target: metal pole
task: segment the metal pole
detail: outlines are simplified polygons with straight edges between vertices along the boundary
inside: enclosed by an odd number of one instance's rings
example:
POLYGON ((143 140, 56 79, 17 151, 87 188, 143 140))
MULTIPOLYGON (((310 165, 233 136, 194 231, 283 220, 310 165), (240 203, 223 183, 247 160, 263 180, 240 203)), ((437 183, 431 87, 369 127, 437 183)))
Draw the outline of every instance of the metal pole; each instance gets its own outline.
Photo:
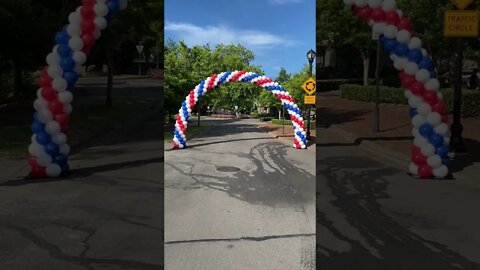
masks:
MULTIPOLYGON (((307 140, 311 140, 310 125, 310 105, 307 105, 307 134, 306 138, 307 140)), ((312 64, 310 61, 309 66, 309 77, 312 77, 312 64)))
POLYGON ((380 51, 381 47, 380 44, 380 40, 378 37, 377 42, 376 63, 375 77, 376 83, 376 89, 375 104, 373 112, 373 122, 372 131, 375 132, 379 132, 380 130, 380 122, 379 103, 379 99, 380 79, 380 51))
POLYGON ((451 126, 451 134, 450 147, 454 152, 459 153, 465 153, 466 149, 464 141, 462 137, 463 127, 461 123, 461 109, 462 87, 462 79, 463 57, 463 39, 459 37, 456 40, 455 67, 454 86, 453 116, 453 122, 451 126))
POLYGON ((159 43, 157 39, 156 42, 156 69, 159 69, 159 43))
POLYGON ((284 134, 284 125, 285 127, 284 120, 284 108, 282 105, 282 134, 284 134))

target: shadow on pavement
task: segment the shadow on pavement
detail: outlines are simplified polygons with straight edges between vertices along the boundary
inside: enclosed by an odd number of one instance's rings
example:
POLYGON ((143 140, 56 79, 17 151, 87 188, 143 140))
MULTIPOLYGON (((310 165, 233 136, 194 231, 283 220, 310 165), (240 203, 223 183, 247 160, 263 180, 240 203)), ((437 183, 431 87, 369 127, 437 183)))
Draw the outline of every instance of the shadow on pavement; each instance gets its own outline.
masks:
POLYGON ((353 121, 361 120, 364 118, 360 116, 371 113, 371 110, 349 110, 335 109, 335 110, 324 108, 317 108, 316 114, 319 116, 315 126, 327 128, 333 125, 340 124, 353 121))

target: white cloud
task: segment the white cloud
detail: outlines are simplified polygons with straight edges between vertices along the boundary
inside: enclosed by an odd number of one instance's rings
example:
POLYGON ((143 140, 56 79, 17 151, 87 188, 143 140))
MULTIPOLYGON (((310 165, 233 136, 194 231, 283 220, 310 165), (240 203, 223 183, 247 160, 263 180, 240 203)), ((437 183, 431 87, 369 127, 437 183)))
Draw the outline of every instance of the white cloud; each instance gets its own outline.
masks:
POLYGON ((278 36, 268 32, 253 30, 245 30, 235 29, 222 25, 199 26, 188 23, 181 23, 169 22, 167 21, 165 25, 165 30, 168 32, 176 32, 179 39, 184 40, 189 45, 197 45, 209 43, 213 45, 221 43, 226 44, 237 44, 239 43, 247 47, 283 46, 291 46, 297 43, 284 37, 278 36))
POLYGON ((279 5, 290 4, 302 3, 304 1, 302 0, 269 0, 270 3, 273 4, 279 5))

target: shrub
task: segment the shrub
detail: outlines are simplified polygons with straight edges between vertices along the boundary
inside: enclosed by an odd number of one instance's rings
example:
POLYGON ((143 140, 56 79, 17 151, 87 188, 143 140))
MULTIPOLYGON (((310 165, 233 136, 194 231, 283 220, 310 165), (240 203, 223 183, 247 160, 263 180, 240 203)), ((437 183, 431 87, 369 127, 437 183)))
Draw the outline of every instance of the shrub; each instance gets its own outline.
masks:
MULTIPOLYGON (((376 86, 367 86, 347 84, 340 86, 341 93, 341 97, 345 99, 369 102, 375 102, 376 86)), ((480 116, 480 91, 468 90, 464 89, 462 92, 462 116, 469 117, 476 116, 480 116)), ((379 97, 379 103, 404 104, 408 104, 408 102, 404 95, 404 89, 399 88, 380 86, 379 97)), ((451 113, 453 109, 453 89, 441 89, 441 92, 447 105, 447 111, 451 113)))
POLYGON ((272 117, 260 117, 259 119, 261 122, 270 121, 274 118, 272 117))

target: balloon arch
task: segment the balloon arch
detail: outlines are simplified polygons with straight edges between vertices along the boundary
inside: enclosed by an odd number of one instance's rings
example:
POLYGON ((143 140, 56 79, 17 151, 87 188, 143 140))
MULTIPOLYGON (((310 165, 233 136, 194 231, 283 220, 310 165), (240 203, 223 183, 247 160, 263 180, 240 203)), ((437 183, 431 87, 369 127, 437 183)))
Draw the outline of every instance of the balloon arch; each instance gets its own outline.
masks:
POLYGON ((395 0, 343 0, 345 4, 355 12, 360 19, 369 23, 375 33, 380 34, 380 40, 386 52, 390 53, 390 57, 394 62, 394 67, 398 70, 402 85, 405 90, 405 96, 408 100, 413 127, 412 132, 414 140, 411 152, 411 161, 409 165, 409 173, 422 178, 441 177, 446 177, 448 173, 449 132, 448 119, 446 113, 446 105, 439 90, 440 84, 436 77, 432 59, 423 47, 420 39, 415 37, 410 20, 404 16, 401 10, 397 9, 395 0))
POLYGON ((36 99, 33 105, 36 110, 31 128, 33 133, 29 150, 28 162, 31 168, 30 177, 37 178, 66 176, 69 172, 68 158, 70 148, 67 142, 69 115, 72 111, 73 96, 72 92, 82 66, 86 61, 87 57, 96 41, 101 36, 101 30, 106 28, 114 14, 127 7, 128 0, 82 0, 82 5, 69 15, 68 19, 69 23, 62 28, 55 36, 56 45, 46 58, 47 65, 41 70, 38 82, 39 88, 36 99))
POLYGON ((306 134, 303 119, 300 110, 296 104, 295 101, 285 89, 272 79, 262 75, 242 70, 243 71, 229 71, 218 74, 214 74, 196 86, 189 94, 183 102, 176 119, 173 142, 173 149, 186 148, 186 133, 188 122, 191 112, 199 98, 218 85, 234 82, 247 82, 255 84, 268 90, 277 97, 288 112, 294 128, 294 142, 293 146, 298 149, 306 149, 306 134))

